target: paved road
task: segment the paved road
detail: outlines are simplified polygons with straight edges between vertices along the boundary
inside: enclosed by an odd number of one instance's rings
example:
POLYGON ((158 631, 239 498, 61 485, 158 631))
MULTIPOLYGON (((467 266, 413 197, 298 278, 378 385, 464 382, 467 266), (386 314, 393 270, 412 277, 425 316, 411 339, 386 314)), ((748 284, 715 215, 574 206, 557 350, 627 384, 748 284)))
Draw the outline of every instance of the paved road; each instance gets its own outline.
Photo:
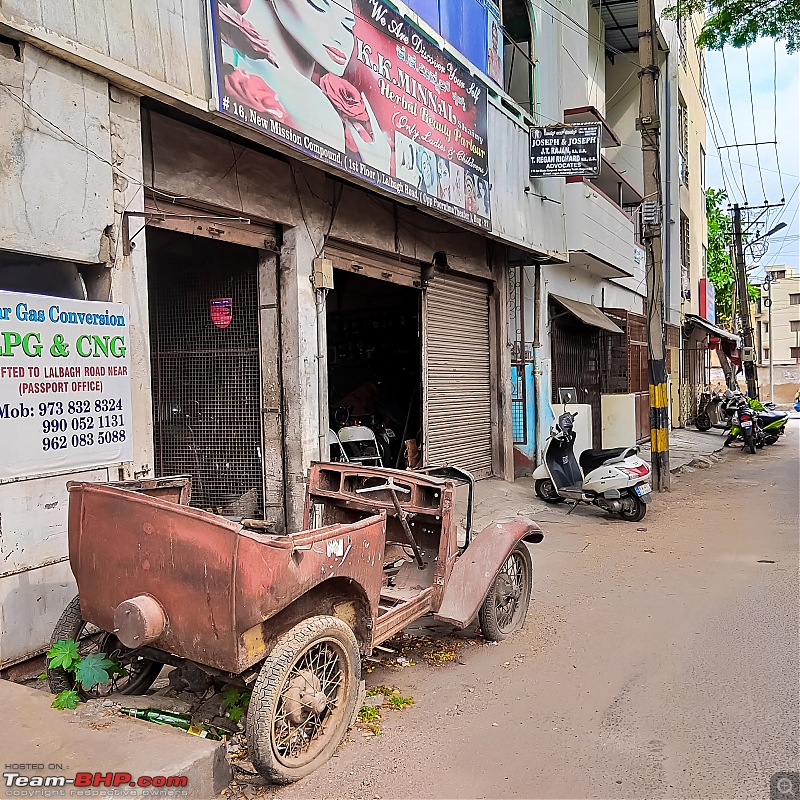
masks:
POLYGON ((795 420, 787 438, 756 456, 728 450, 719 465, 680 476, 670 494, 657 497, 640 526, 609 519, 589 507, 566 518, 564 508, 543 510, 535 499, 528 502, 547 530, 547 541, 535 548, 534 603, 524 632, 497 646, 473 643, 461 652, 461 662, 441 667, 379 668, 368 677, 371 684, 390 684, 413 696, 416 704, 406 711, 386 713, 382 736, 368 739, 356 730, 329 765, 297 785, 266 792, 279 798, 666 798, 766 798, 772 772, 798 768, 798 452, 800 423, 795 420))

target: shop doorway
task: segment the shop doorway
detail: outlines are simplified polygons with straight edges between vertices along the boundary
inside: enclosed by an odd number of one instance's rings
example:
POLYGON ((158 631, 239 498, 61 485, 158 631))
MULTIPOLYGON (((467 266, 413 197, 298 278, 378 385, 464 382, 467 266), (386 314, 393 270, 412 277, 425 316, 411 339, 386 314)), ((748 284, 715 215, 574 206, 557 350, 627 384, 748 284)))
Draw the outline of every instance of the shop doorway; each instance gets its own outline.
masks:
POLYGON ((328 388, 331 426, 334 430, 355 422, 374 431, 383 466, 406 468, 415 453, 407 454, 404 442, 413 439, 422 447, 422 356, 420 320, 421 294, 419 289, 369 277, 337 268, 334 272, 334 288, 327 296, 328 388))
POLYGON ((147 232, 155 467, 156 476, 183 474, 192 475, 192 505, 233 517, 262 518, 264 513, 264 477, 262 453, 258 262, 257 249, 150 227, 147 232))

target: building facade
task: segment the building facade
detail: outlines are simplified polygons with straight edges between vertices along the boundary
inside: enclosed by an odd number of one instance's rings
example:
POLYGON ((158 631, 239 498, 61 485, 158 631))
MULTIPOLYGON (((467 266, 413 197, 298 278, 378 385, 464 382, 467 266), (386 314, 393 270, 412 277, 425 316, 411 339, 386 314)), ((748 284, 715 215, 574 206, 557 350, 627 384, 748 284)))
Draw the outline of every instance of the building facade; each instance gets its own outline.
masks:
POLYGON ((405 466, 403 442, 414 440, 426 463, 452 463, 484 476, 513 477, 508 265, 567 258, 563 184, 528 181, 528 130, 540 105, 557 106, 558 75, 538 69, 533 55, 534 19, 525 3, 463 5, 464 20, 386 4, 336 4, 330 42, 311 41, 290 87, 271 83, 270 62, 289 57, 281 44, 287 19, 277 21, 265 0, 225 4, 183 0, 165 6, 140 0, 80 0, 42 5, 13 0, 0 9, 0 205, 10 212, 0 218, 0 291, 128 306, 131 413, 124 423, 133 446, 125 460, 46 468, 0 480, 2 574, 0 578, 0 669, 43 650, 57 618, 75 592, 67 555, 67 481, 138 479, 177 473, 193 475, 193 504, 228 515, 265 517, 279 530, 300 526, 307 467, 329 456, 329 432, 337 411, 383 419, 396 435, 391 466, 405 466), (304 92, 319 104, 294 102, 304 92))
POLYGON ((755 325, 759 383, 762 398, 769 395, 770 371, 775 393, 769 398, 776 402, 787 403, 792 401, 800 387, 800 276, 792 269, 784 265, 770 265, 765 270, 769 279, 762 282, 760 299, 756 306, 756 321, 755 325))

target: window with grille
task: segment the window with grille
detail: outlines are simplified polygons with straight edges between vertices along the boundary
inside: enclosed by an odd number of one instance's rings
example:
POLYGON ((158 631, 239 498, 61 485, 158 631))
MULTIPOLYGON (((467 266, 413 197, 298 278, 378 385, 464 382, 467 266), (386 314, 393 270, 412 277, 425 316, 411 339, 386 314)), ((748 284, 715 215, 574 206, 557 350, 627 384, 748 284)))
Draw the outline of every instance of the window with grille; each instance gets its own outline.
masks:
POLYGON ((794 320, 790 321, 790 328, 791 332, 800 332, 800 320, 794 320))
POLYGON ((797 294, 791 294, 789 295, 789 299, 790 305, 800 305, 800 293, 795 293, 797 294))
POLYGON ((679 163, 680 179, 683 184, 687 184, 689 172, 688 166, 689 138, 688 110, 682 96, 679 96, 678 109, 678 129, 679 163))
POLYGON ((687 216, 681 212, 680 217, 680 233, 681 255, 681 290, 683 299, 689 299, 691 294, 690 289, 690 233, 689 220, 687 216))
POLYGON ((686 68, 687 60, 687 45, 686 45, 688 33, 687 32, 687 19, 685 15, 680 15, 678 21, 679 57, 682 65, 686 68))
POLYGON ((772 276, 772 280, 776 280, 781 279, 786 277, 786 270, 775 270, 770 272, 771 276, 772 276))

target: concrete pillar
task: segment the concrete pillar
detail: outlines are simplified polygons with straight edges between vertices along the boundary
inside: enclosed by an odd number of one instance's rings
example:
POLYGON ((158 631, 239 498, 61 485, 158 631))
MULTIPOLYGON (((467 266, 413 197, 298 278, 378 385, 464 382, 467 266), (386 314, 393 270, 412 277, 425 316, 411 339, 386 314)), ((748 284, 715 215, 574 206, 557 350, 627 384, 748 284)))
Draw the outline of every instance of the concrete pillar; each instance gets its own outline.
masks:
POLYGON ((299 530, 302 524, 306 474, 311 462, 319 459, 319 421, 317 344, 315 295, 311 282, 312 264, 316 251, 309 231, 304 225, 285 229, 280 259, 282 380, 283 378, 287 526, 290 531, 299 530))
POLYGON ((145 221, 140 217, 129 218, 129 233, 135 237, 130 255, 123 254, 123 216, 125 212, 140 212, 144 209, 143 173, 140 98, 115 87, 109 87, 109 114, 111 137, 112 161, 117 166, 113 175, 114 226, 107 237, 107 252, 101 254, 111 266, 111 299, 130 306, 130 341, 133 447, 132 468, 126 468, 127 478, 152 476, 154 472, 153 461, 153 433, 147 268, 145 239, 146 231, 140 229, 145 221))

